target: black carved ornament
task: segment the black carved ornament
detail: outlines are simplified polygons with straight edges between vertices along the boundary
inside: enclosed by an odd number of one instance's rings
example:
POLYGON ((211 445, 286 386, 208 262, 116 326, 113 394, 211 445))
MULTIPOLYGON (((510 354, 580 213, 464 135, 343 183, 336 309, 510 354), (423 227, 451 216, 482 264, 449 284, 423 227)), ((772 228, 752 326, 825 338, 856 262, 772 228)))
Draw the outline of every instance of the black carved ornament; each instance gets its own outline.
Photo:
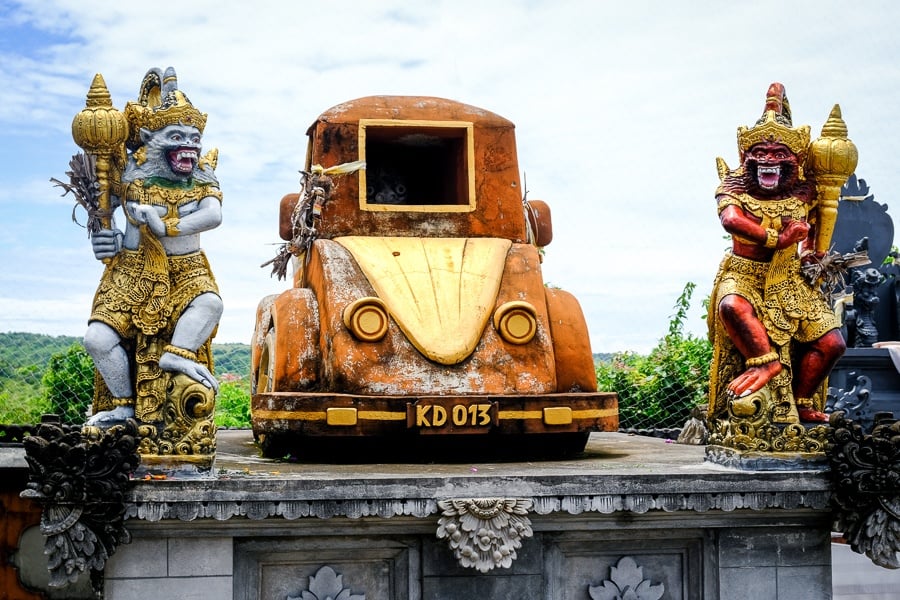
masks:
POLYGON ((45 547, 50 575, 50 587, 61 587, 77 580, 80 574, 90 569, 95 592, 102 583, 102 569, 119 544, 130 542, 130 533, 124 528, 125 493, 130 481, 130 475, 139 464, 137 425, 133 420, 89 438, 80 431, 68 431, 56 424, 42 423, 36 433, 23 439, 29 471, 29 481, 21 496, 33 499, 42 506, 40 529, 46 538, 45 547))
POLYGON ((842 411, 835 411, 831 417, 830 443, 827 450, 834 486, 832 501, 835 511, 835 529, 842 533, 855 552, 864 554, 880 566, 893 569, 900 568, 896 553, 900 550, 900 422, 881 414, 875 416, 875 425, 871 434, 865 434, 860 425, 846 418, 842 411))

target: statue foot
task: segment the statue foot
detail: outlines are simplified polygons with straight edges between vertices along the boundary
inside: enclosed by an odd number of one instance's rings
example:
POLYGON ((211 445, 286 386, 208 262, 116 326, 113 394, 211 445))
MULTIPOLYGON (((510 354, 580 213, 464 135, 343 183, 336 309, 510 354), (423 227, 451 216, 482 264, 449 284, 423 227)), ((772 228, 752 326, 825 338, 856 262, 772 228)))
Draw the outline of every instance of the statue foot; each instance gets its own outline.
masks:
POLYGON ((98 412, 87 420, 86 425, 90 426, 94 426, 102 428, 108 428, 119 423, 123 423, 128 419, 134 418, 135 412, 133 406, 118 406, 111 410, 98 412))
POLYGON ((159 362, 160 368, 166 371, 181 373, 217 392, 218 390, 218 383, 210 371, 203 365, 197 362, 170 352, 164 352, 161 356, 159 362))
POLYGON ((771 379, 782 371, 782 366, 779 360, 776 359, 764 364, 750 367, 731 382, 728 386, 728 390, 733 393, 736 397, 743 397, 762 389, 771 379))
POLYGON ((797 410, 801 422, 812 423, 823 423, 829 421, 829 415, 820 411, 816 410, 810 406, 798 406, 797 410))

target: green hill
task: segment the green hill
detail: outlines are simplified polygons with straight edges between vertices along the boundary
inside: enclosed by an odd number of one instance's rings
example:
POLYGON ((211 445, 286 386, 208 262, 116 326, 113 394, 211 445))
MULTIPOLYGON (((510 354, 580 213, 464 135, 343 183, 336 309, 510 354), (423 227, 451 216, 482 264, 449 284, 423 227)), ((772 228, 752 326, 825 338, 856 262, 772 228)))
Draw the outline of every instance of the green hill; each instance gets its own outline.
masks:
MULTIPOLYGON (((82 338, 71 336, 52 336, 41 334, 18 332, 0 333, 0 378, 11 378, 17 374, 21 375, 25 372, 42 374, 52 356, 64 351, 73 344, 82 344, 82 338)), ((250 345, 237 343, 219 344, 213 343, 213 352, 216 374, 228 373, 242 377, 249 376, 250 360, 250 345)))
MULTIPOLYGON (((0 423, 37 423, 42 414, 49 412, 61 413, 52 404, 44 377, 48 370, 52 357, 65 355, 73 345, 82 346, 81 337, 57 336, 20 332, 0 333, 0 423)), ((249 422, 249 388, 250 346, 245 344, 214 344, 212 348, 216 374, 223 383, 216 418, 216 424, 227 426, 247 426, 249 422)), ((91 366, 89 362, 86 366, 89 388, 91 366)))

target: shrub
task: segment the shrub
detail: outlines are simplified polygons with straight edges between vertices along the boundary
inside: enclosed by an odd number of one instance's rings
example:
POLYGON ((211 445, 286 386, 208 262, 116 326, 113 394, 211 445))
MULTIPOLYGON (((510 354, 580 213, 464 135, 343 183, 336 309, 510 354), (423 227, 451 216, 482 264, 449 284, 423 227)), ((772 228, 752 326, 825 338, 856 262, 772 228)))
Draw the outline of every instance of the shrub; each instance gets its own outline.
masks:
POLYGON ((616 392, 619 396, 620 427, 624 429, 657 429, 681 427, 688 420, 692 408, 707 401, 710 363, 712 359, 712 347, 707 339, 684 334, 683 326, 696 284, 688 282, 675 304, 675 314, 671 317, 668 333, 647 356, 626 352, 616 354, 609 360, 600 362, 596 369, 599 390, 616 392))
POLYGON ((250 401, 249 378, 238 379, 238 380, 221 382, 216 399, 216 407, 214 421, 217 426, 233 428, 250 428, 250 401))
POLYGON ((74 343, 63 352, 55 354, 51 357, 42 379, 44 395, 50 406, 50 411, 60 416, 62 422, 66 424, 80 424, 84 422, 93 397, 94 370, 93 360, 80 343, 74 343))

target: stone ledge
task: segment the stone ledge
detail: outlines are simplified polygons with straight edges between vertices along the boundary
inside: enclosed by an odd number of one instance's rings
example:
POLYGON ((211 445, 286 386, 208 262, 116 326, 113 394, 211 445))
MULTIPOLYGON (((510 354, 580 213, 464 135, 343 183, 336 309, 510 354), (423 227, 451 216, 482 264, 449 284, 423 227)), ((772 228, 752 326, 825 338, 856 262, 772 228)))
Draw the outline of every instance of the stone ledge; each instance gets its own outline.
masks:
MULTIPOLYGON (((364 517, 387 518, 401 516, 424 518, 440 513, 436 499, 407 500, 349 501, 344 500, 296 501, 170 502, 150 502, 128 503, 126 516, 130 519, 142 519, 147 521, 212 519, 221 521, 237 517, 259 520, 278 517, 290 520, 311 517, 322 519, 341 517, 356 519, 364 517)), ((830 493, 825 491, 816 492, 693 494, 585 496, 527 497, 533 505, 533 512, 538 515, 561 513, 576 515, 587 513, 609 514, 624 512, 641 514, 651 511, 675 512, 680 511, 704 512, 713 511, 788 509, 826 510, 829 505, 830 493)), ((463 493, 458 498, 471 497, 463 493)))
POLYGON ((395 517, 426 518, 440 513, 437 500, 467 498, 517 498, 531 501, 533 515, 596 513, 602 515, 618 513, 689 512, 784 509, 828 510, 831 490, 827 475, 819 469, 804 470, 793 463, 787 470, 762 471, 730 469, 704 461, 704 447, 674 444, 660 439, 614 433, 593 434, 584 455, 570 460, 525 463, 391 464, 326 465, 282 462, 259 458, 247 431, 222 431, 215 477, 198 480, 167 479, 138 481, 127 497, 127 518, 147 521, 212 519, 218 522, 240 517, 255 521, 269 519, 395 517))

